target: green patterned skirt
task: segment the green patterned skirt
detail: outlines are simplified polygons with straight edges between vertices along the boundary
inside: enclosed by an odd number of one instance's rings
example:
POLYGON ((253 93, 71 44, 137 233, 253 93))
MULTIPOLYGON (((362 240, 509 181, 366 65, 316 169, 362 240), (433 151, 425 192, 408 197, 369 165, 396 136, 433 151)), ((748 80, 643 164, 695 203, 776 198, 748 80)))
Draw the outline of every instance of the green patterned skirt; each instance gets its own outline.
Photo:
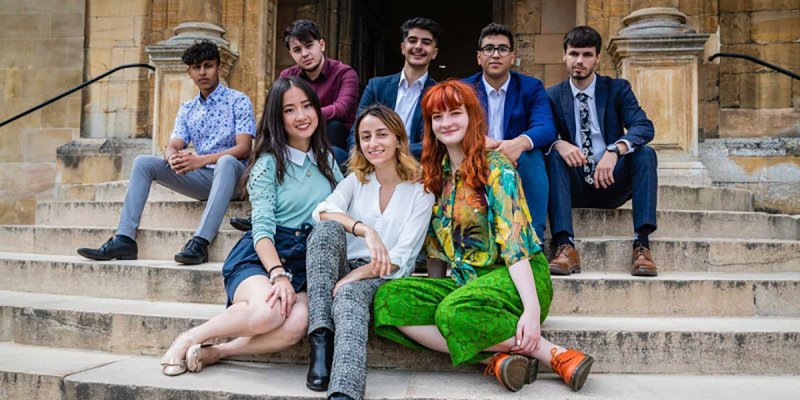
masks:
MULTIPOLYGON (((402 334, 397 326, 415 326, 436 325, 446 340, 453 365, 474 364, 492 355, 481 351, 515 335, 518 321, 523 311, 522 302, 507 267, 494 268, 476 268, 479 277, 459 288, 451 278, 436 278, 408 277, 386 282, 378 289, 374 299, 374 312, 375 330, 377 334, 414 349, 428 349, 402 334)), ((543 253, 539 251, 530 261, 541 311, 541 322, 547 317, 553 294, 552 284, 547 261, 543 253)))

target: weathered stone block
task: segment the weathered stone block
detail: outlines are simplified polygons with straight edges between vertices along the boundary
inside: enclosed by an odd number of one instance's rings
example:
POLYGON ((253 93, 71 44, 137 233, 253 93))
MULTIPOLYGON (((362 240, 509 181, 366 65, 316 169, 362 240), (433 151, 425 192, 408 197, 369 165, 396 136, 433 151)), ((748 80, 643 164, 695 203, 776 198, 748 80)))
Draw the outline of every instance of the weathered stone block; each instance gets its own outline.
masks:
POLYGON ((796 109, 763 109, 759 110, 749 109, 730 109, 722 108, 720 111, 720 137, 725 138, 792 135, 791 134, 800 130, 800 112, 796 109))
POLYGON ((751 74, 739 74, 739 107, 744 108, 755 108, 759 109, 772 108, 791 108, 791 78, 785 75, 775 72, 751 74))
POLYGON ((52 188, 55 176, 53 163, 7 163, 0 170, 0 180, 3 184, 0 187, 0 198, 22 198, 34 196, 39 193, 52 188))
POLYGON ((23 161, 24 155, 22 151, 24 144, 24 135, 20 134, 20 129, 15 127, 5 127, 0 129, 0 163, 19 162, 23 161))
POLYGON ((128 0, 105 0, 103 1, 92 1, 88 2, 88 7, 86 11, 87 15, 93 18, 98 17, 105 17, 125 15, 120 13, 120 7, 121 3, 124 3, 128 0))
POLYGON ((700 110, 699 121, 699 137, 702 139, 719 137, 719 103, 712 101, 699 103, 700 110))
POLYGON ((130 47, 135 46, 135 36, 136 26, 135 17, 92 17, 87 19, 88 34, 87 39, 90 48, 99 48, 130 47))
POLYGON ((727 13, 721 15, 720 30, 721 43, 726 45, 729 44, 746 44, 750 42, 750 14, 746 13, 727 13))
MULTIPOLYGON (((772 43, 765 46, 761 49, 762 58, 766 61, 776 65, 796 72, 800 71, 800 42, 794 43, 772 43)), ((767 69, 764 67, 760 67, 758 68, 767 69)))
POLYGON ((14 342, 22 344, 53 346, 108 351, 111 337, 112 315, 100 313, 84 313, 67 310, 51 310, 24 308, 15 308, 13 312, 15 320, 13 330, 14 342))
POLYGON ((795 10, 800 9, 800 1, 796 0, 719 0, 719 8, 720 12, 742 12, 768 10, 795 10))
POLYGON ((0 53, 4 55, 4 56, 0 58, 0 68, 19 69, 27 69, 32 67, 34 60, 34 53, 32 47, 32 40, 24 39, 14 39, 12 40, 0 40, 0 53))
POLYGON ((29 225, 35 223, 36 197, 29 197, 31 198, 0 199, 0 224, 23 225, 29 225))
POLYGON ((58 376, 53 376, 19 373, 2 371, 0 374, 0 396, 5 399, 12 400, 35 399, 64 399, 61 387, 62 383, 62 378, 58 376))
MULTIPOLYGON (((38 103, 48 98, 59 94, 76 86, 82 82, 82 69, 79 63, 77 68, 45 68, 28 71, 22 74, 20 96, 27 99, 33 99, 38 103)), ((79 91, 70 95, 71 98, 79 98, 81 94, 79 91)))
POLYGON ((682 12, 688 15, 713 15, 719 13, 718 1, 696 0, 679 0, 677 8, 682 12))
POLYGON ((603 15, 608 16, 614 16, 623 17, 629 15, 630 13, 639 9, 649 7, 648 5, 645 5, 643 1, 639 0, 628 1, 626 0, 612 0, 603 2, 603 15))
MULTIPOLYGON (((729 74, 748 73, 757 72, 764 67, 750 61, 742 59, 722 57, 719 61, 720 65, 720 72, 729 74)), ((723 44, 720 49, 721 52, 729 52, 749 55, 761 58, 762 56, 761 52, 768 46, 753 44, 729 45, 725 45, 723 44)))
MULTIPOLYGON (((83 37, 70 39, 48 39, 34 40, 33 44, 34 62, 33 67, 41 69, 56 68, 83 69, 83 37)), ((50 71, 51 74, 59 74, 55 71, 50 71)), ((81 82, 79 80, 76 84, 81 82)))
POLYGON ((549 87, 569 78, 568 74, 567 74, 565 65, 561 64, 546 64, 545 67, 545 75, 543 83, 545 87, 549 87))
POLYGON ((563 34, 551 34, 549 35, 536 35, 535 37, 534 60, 536 64, 558 64, 562 62, 563 48, 563 34))
POLYGON ((59 129, 46 129, 30 130, 25 133, 25 162, 55 162, 57 148, 73 140, 73 130, 68 128, 63 128, 59 129))
POLYGON ((3 28, 0 32, 0 39, 23 39, 46 38, 50 36, 51 20, 51 15, 47 13, 41 13, 19 14, 0 14, 0 24, 3 28))
POLYGON ((752 13, 751 20, 751 36, 753 41, 758 42, 770 43, 779 42, 790 42, 800 40, 800 10, 792 11, 765 11, 752 13))
MULTIPOLYGON (((576 24, 576 10, 574 2, 564 2, 560 0, 543 0, 541 3, 541 15, 545 16, 541 22, 541 33, 546 34, 563 34, 573 28, 576 24)), ((518 28, 521 26, 518 23, 518 28)))
POLYGON ((85 17, 82 12, 77 12, 75 13, 54 13, 52 16, 51 37, 56 38, 78 38, 83 39, 84 31, 84 25, 85 17))

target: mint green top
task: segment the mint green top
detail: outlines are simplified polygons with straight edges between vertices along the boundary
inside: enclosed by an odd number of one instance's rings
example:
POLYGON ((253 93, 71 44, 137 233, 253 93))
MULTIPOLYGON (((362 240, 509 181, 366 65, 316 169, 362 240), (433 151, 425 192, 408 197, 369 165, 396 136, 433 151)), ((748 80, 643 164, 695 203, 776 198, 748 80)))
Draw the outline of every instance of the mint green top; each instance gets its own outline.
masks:
MULTIPOLYGON (((252 210, 251 214, 253 229, 252 233, 254 244, 263 238, 273 239, 277 225, 293 228, 299 228, 305 223, 314 224, 312 212, 316 206, 330 195, 333 188, 308 155, 295 150, 294 155, 286 158, 286 172, 282 184, 278 184, 276 173, 276 160, 274 154, 268 153, 261 154, 251 169, 247 186, 252 210), (298 165, 302 159, 302 166, 298 165), (301 156, 297 157, 298 152, 301 156)), ((328 154, 330 164, 337 182, 341 181, 343 177, 332 155, 328 154)))

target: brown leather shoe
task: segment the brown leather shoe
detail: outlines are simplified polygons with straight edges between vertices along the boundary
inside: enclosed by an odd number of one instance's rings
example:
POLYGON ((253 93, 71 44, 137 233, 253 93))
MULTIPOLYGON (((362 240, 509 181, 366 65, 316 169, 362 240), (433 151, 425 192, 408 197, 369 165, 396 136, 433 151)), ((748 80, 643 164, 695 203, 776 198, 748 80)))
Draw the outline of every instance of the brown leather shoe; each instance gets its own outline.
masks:
POLYGON ((553 258, 549 264, 549 268, 551 275, 569 275, 572 273, 581 273, 580 260, 577 250, 573 246, 566 244, 559 246, 553 258))
POLYGON ((634 276, 657 276, 657 268, 652 257, 649 249, 640 245, 633 249, 631 273, 634 276))
POLYGON ((594 360, 592 357, 580 351, 573 349, 569 349, 562 353, 556 355, 556 347, 551 350, 552 359, 551 364, 552 371, 557 374, 576 392, 580 390, 584 384, 587 378, 594 360))

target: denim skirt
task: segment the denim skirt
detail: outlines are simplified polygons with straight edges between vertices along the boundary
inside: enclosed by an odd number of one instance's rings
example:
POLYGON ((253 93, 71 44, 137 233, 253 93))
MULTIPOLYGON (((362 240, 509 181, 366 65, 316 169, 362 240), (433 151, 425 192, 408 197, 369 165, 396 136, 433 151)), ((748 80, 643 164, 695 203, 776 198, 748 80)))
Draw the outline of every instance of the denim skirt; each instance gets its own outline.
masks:
MULTIPOLYGON (((233 248, 223 264, 222 272, 223 276, 228 308, 232 304, 235 292, 240 284, 249 277, 258 275, 270 277, 256 252, 252 236, 252 231, 247 231, 233 248)), ((306 243, 313 226, 308 223, 299 228, 292 228, 277 226, 273 239, 278 255, 283 266, 286 270, 292 273, 292 286, 296 292, 305 291, 306 277, 306 243)))

